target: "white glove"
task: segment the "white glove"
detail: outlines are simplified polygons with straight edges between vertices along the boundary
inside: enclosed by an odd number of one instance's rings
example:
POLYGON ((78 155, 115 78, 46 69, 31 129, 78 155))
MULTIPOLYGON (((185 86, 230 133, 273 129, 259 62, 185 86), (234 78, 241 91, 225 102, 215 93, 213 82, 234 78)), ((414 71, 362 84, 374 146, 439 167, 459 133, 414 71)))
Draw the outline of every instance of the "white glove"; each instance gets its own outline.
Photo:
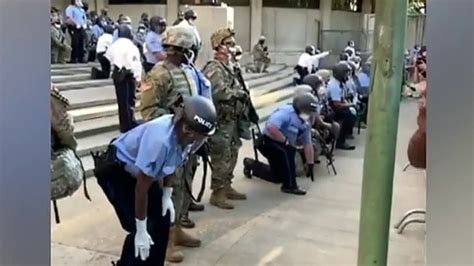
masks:
POLYGON ((162 203, 162 214, 164 217, 169 209, 170 215, 170 222, 173 223, 174 223, 175 219, 175 211, 173 203, 171 199, 171 197, 173 189, 170 187, 165 187, 163 188, 162 203))
POLYGON ((147 231, 146 227, 146 223, 147 219, 145 218, 144 220, 140 220, 136 219, 136 230, 134 242, 135 248, 135 257, 141 256, 140 257, 142 261, 145 261, 149 256, 150 250, 150 246, 154 244, 151 237, 150 236, 147 231))
POLYGON ((350 107, 349 109, 352 114, 355 115, 357 114, 357 112, 355 108, 354 107, 350 107))

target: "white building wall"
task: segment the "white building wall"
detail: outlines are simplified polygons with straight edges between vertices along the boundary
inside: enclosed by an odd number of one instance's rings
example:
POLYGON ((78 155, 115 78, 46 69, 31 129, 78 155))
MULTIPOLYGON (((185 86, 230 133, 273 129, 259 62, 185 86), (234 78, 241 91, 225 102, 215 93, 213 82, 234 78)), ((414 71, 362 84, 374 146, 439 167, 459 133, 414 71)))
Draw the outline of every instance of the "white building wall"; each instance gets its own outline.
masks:
POLYGON ((296 9, 274 8, 263 8, 263 34, 267 39, 267 44, 270 50, 283 52, 284 51, 302 51, 306 45, 318 45, 318 23, 320 15, 319 10, 309 9, 296 9))
MULTIPOLYGON (((132 25, 135 27, 138 26, 142 12, 147 12, 150 17, 156 15, 166 18, 167 13, 166 9, 167 9, 166 5, 149 5, 141 4, 139 5, 108 5, 109 12, 109 16, 114 20, 118 19, 119 14, 123 14, 130 17, 132 21, 132 25)), ((173 23, 173 21, 168 21, 169 25, 173 23)))
POLYGON ((232 7, 234 10, 234 29, 236 32, 236 39, 237 43, 241 46, 244 51, 249 51, 252 46, 250 42, 250 7, 243 7, 240 6, 236 7, 232 7))

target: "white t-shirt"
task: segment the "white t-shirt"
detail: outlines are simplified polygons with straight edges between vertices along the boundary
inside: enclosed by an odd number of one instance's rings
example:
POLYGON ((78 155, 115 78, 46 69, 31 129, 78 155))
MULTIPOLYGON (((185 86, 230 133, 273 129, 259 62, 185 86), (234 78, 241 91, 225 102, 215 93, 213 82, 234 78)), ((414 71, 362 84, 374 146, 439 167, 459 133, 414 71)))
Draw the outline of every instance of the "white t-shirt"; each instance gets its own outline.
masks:
POLYGON ((111 45, 113 41, 113 37, 112 34, 106 33, 105 33, 99 37, 97 43, 96 49, 96 53, 100 53, 108 51, 107 50, 111 45))
POLYGON ((110 61, 111 65, 120 68, 124 67, 132 72, 136 80, 139 81, 141 80, 142 70, 142 66, 140 58, 140 53, 138 49, 135 45, 130 39, 124 38, 118 38, 109 48, 106 52, 105 57, 110 61))

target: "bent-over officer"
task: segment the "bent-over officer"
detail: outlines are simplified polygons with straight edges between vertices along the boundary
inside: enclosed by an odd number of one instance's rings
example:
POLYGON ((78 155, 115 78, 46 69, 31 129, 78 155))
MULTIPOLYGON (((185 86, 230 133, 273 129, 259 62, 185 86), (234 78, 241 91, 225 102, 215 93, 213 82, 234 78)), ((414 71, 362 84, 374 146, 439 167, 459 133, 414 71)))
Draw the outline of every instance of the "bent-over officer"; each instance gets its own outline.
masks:
MULTIPOLYGON (((194 42, 194 34, 191 28, 180 26, 172 26, 166 32, 163 41, 163 47, 166 54, 164 61, 159 62, 146 74, 141 88, 142 92, 141 97, 141 113, 144 120, 147 121, 154 119, 163 115, 175 113, 180 107, 183 96, 200 95, 210 99, 210 87, 203 91, 198 89, 197 84, 197 80, 188 69, 192 53, 191 49, 194 42)), ((197 167, 197 155, 191 155, 183 167, 176 170, 176 177, 173 182, 173 191, 172 200, 176 210, 176 218, 177 222, 171 228, 166 260, 174 263, 181 262, 184 258, 184 254, 175 247, 180 246, 193 248, 201 246, 201 241, 182 230, 183 221, 190 225, 194 223, 187 218, 187 211, 191 202, 188 197, 188 192, 186 189, 186 182, 191 189, 194 172, 197 167)), ((185 226, 189 228, 193 226, 185 226)))
POLYGON ((173 175, 177 168, 181 166, 188 156, 192 152, 205 142, 207 137, 214 132, 216 123, 216 111, 211 101, 201 96, 193 96, 183 98, 182 108, 175 115, 164 115, 141 125, 113 140, 104 154, 94 155, 95 168, 94 172, 100 186, 113 206, 123 229, 128 233, 125 240, 118 266, 147 265, 151 266, 164 265, 170 223, 174 222, 174 207, 171 199, 173 175))

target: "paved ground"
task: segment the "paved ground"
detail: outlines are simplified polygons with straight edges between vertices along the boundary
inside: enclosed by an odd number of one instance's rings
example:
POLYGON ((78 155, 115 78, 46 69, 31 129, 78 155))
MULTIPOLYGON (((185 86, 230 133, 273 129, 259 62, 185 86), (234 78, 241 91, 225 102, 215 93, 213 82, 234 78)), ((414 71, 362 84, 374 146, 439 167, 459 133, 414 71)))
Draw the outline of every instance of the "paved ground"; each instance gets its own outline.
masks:
MULTIPOLYGON (((208 205, 208 190, 203 200, 206 205, 206 212, 191 214, 197 224, 197 228, 190 231, 203 239, 202 248, 184 250, 186 258, 183 265, 355 265, 357 260, 358 227, 361 193, 363 154, 365 136, 363 131, 357 138, 358 148, 355 152, 338 152, 336 164, 338 172, 337 176, 330 175, 324 166, 318 166, 316 179, 313 184, 307 179, 300 178, 298 183, 309 191, 306 197, 299 197, 281 194, 278 186, 256 179, 247 179, 242 176, 242 164, 237 166, 235 183, 236 189, 247 192, 249 200, 237 203, 237 208, 232 211, 219 210, 208 205)), ((124 235, 110 206, 93 179, 88 183, 93 202, 89 203, 81 193, 58 203, 62 221, 61 225, 55 225, 52 218, 52 265, 110 265, 110 261, 119 255, 124 235)), ((416 102, 412 101, 403 102, 401 108, 397 155, 395 171, 392 225, 407 209, 425 207, 425 181, 423 173, 412 168, 402 173, 402 169, 406 162, 406 149, 409 138, 415 127, 416 102)), ((424 226, 415 225, 407 228, 403 235, 396 234, 395 230, 391 229, 389 259, 390 265, 424 265, 424 243, 425 239, 424 226)), ((253 156, 251 143, 247 141, 242 148, 241 157, 253 156)), ((200 184, 195 184, 196 190, 200 184)))

